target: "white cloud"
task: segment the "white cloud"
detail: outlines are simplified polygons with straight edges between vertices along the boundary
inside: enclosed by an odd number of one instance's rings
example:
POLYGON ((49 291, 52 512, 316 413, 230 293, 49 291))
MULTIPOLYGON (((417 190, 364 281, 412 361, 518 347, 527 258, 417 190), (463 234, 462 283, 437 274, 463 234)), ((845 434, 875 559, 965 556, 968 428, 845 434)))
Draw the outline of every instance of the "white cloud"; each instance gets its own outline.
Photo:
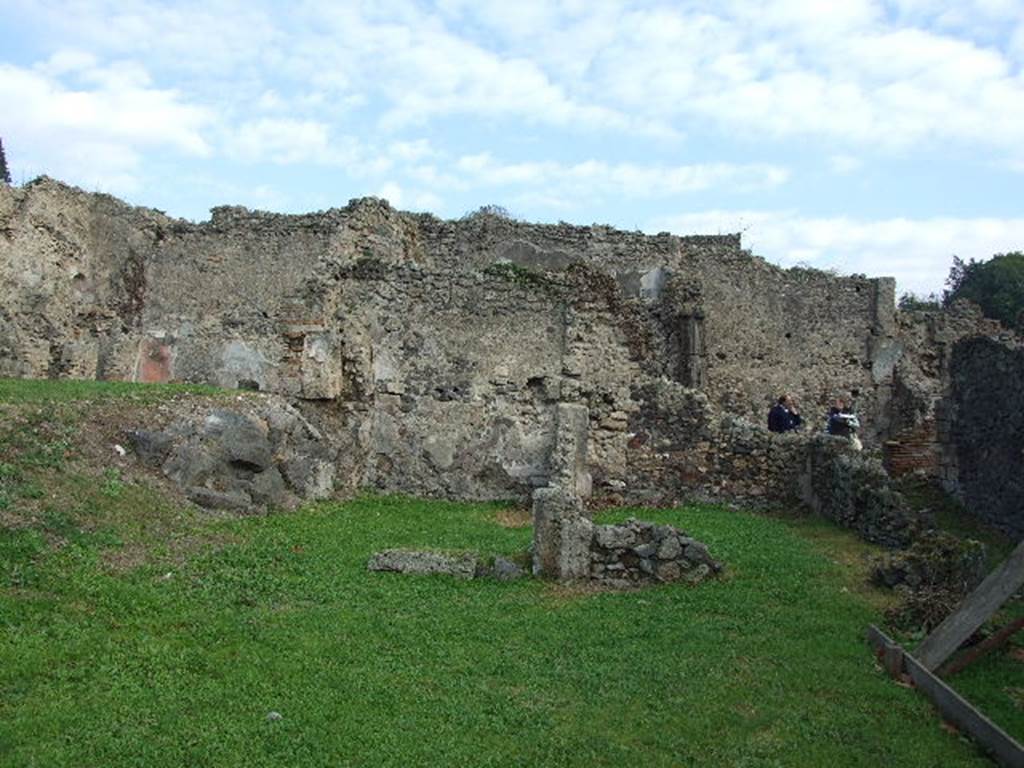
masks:
POLYGON ((401 185, 393 181, 389 181, 381 186, 376 195, 388 201, 393 208, 417 211, 438 211, 443 204, 441 198, 434 194, 429 192, 404 189, 401 185))
POLYGON ((513 163, 497 161, 488 153, 461 156, 453 163, 448 174, 435 173, 432 165, 429 179, 435 184, 466 188, 532 185, 555 197, 570 195, 583 199, 604 195, 616 195, 632 198, 661 198, 726 186, 736 190, 749 191, 772 188, 785 183, 790 175, 787 169, 769 164, 739 164, 721 163, 672 166, 641 165, 632 163, 610 163, 594 159, 571 164, 549 161, 532 161, 513 163))
POLYGON ((920 143, 960 142, 994 148, 1014 158, 1024 140, 1024 82, 1015 50, 1024 43, 1024 10, 1019 1, 1001 0, 974 3, 958 16, 959 28, 949 20, 956 3, 927 4, 933 7, 891 18, 880 2, 813 3, 791 0, 757 4, 738 1, 713 4, 686 4, 652 7, 646 4, 602 3, 594 14, 603 21, 600 33, 567 11, 547 14, 544 25, 532 33, 507 25, 492 4, 455 5, 495 34, 502 35, 548 71, 556 73, 569 94, 646 119, 676 126, 693 117, 752 139, 767 135, 780 139, 808 136, 852 146, 862 145, 900 151, 920 143), (963 31, 974 27, 969 18, 984 18, 992 28, 1015 29, 1008 44, 992 37, 978 43, 963 31))
POLYGON ((509 118, 571 130, 593 130, 675 138, 692 119, 751 139, 809 137, 845 144, 902 150, 920 144, 964 143, 993 148, 1019 163, 1024 152, 1024 11, 1019 0, 848 0, 844 3, 785 0, 755 4, 742 0, 664 4, 607 0, 599 3, 439 0, 433 6, 402 0, 381 4, 305 0, 282 11, 271 4, 238 0, 189 0, 173 7, 150 0, 78 2, 13 0, 23 13, 34 15, 97 55, 142 57, 163 70, 184 73, 196 93, 224 95, 221 83, 231 77, 231 99, 239 109, 252 102, 298 110, 289 117, 330 122, 338 110, 366 107, 392 132, 455 115, 495 121, 509 118))
POLYGON ((75 41, 77 45, 115 57, 144 56, 151 66, 172 68, 215 80, 224 74, 237 73, 239 68, 261 62, 275 47, 279 33, 273 14, 262 8, 260 3, 243 0, 185 0, 172 4, 147 0, 9 0, 9 4, 21 17, 36 19, 53 33, 75 41))
POLYGON ((652 222, 649 231, 669 230, 679 234, 743 232, 744 246, 773 262, 786 266, 805 263, 818 268, 834 268, 843 273, 863 273, 872 276, 894 276, 899 290, 925 294, 941 290, 953 257, 984 259, 997 253, 1024 249, 1024 218, 967 218, 939 217, 915 219, 899 218, 871 220, 846 217, 807 217, 793 211, 707 211, 670 217, 652 222))
POLYGON ((265 118, 244 123, 238 128, 228 145, 229 154, 244 161, 253 162, 272 162, 278 164, 287 164, 303 162, 320 162, 331 154, 328 127, 325 123, 309 120, 276 119, 265 118))
POLYGON ((55 55, 37 71, 0 63, 0 103, 15 106, 6 113, 4 127, 9 153, 22 159, 21 165, 33 173, 48 173, 86 186, 123 193, 137 190, 136 172, 145 149, 164 148, 187 155, 206 157, 212 149, 203 134, 214 118, 210 110, 186 102, 178 91, 153 87, 146 72, 135 65, 120 63, 105 67, 97 66, 93 57, 72 53, 55 55))

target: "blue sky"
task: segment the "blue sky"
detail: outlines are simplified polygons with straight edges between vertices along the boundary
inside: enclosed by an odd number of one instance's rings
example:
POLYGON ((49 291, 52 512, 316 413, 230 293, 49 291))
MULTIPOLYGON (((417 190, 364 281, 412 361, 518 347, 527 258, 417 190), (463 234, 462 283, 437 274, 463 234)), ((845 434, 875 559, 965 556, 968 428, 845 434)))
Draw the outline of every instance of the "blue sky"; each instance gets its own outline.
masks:
POLYGON ((745 245, 771 261, 897 277, 900 291, 940 291, 952 257, 983 258, 1024 245, 1024 0, 872 0, 749 2, 633 2, 609 0, 383 2, 218 0, 161 3, 150 0, 6 0, 0 9, 0 133, 15 183, 43 174, 199 221, 221 203, 293 213, 342 206, 352 197, 380 195, 399 208, 456 217, 486 204, 501 205, 520 218, 686 233, 743 232, 745 245))

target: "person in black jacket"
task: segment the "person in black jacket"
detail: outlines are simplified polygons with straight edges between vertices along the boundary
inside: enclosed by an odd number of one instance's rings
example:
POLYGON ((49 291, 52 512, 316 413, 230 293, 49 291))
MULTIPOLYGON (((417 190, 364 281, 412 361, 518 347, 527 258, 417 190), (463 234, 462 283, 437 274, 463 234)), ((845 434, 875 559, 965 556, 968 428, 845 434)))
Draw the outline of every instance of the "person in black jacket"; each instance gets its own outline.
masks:
POLYGON ((770 431, 780 433, 798 429, 803 423, 793 399, 787 393, 779 397, 777 404, 770 409, 768 416, 768 427, 770 431))

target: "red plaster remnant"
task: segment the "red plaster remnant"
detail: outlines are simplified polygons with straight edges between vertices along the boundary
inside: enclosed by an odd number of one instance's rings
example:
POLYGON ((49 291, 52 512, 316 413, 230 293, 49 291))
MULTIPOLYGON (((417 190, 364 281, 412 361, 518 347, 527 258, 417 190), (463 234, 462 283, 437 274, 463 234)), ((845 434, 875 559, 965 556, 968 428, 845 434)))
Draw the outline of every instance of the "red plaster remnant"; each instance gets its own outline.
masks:
POLYGON ((145 383, 164 383, 170 381, 172 377, 172 363, 173 351, 171 346, 153 338, 148 338, 141 341, 136 369, 136 380, 145 383))

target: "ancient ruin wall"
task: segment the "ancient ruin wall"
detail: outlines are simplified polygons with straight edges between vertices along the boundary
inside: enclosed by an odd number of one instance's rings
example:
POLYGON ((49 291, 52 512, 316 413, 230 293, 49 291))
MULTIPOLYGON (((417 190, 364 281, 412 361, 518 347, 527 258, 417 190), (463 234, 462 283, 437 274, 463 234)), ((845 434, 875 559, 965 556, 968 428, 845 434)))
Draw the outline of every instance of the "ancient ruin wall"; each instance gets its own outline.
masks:
POLYGON ((979 336, 959 341, 952 350, 948 436, 950 477, 955 478, 953 489, 959 493, 968 512, 1017 535, 1024 534, 1024 400, 1024 346, 990 337, 979 336))
POLYGON ((884 442, 886 467, 894 477, 916 472, 956 487, 955 465, 949 459, 952 444, 950 440, 951 370, 952 353, 960 341, 979 336, 1006 338, 1013 336, 996 321, 983 317, 977 305, 960 301, 945 309, 907 311, 898 313, 898 341, 901 354, 893 369, 887 438, 884 442))
POLYGON ((781 270, 742 250, 738 236, 681 237, 622 232, 605 227, 527 224, 485 214, 454 222, 398 212, 371 198, 329 212, 288 217, 221 207, 207 223, 191 224, 43 179, 21 188, 0 188, 0 374, 197 381, 283 393, 330 412, 346 436, 345 454, 361 481, 391 490, 476 497, 518 496, 545 482, 555 402, 586 404, 590 419, 589 460, 597 488, 613 492, 656 477, 685 487, 721 484, 744 471, 743 460, 718 460, 702 471, 701 445, 720 433, 704 429, 729 411, 759 425, 774 395, 788 389, 803 400, 811 427, 832 396, 853 393, 872 433, 885 424, 891 377, 897 354, 891 280, 838 277, 810 270, 781 270), (680 432, 691 432, 672 449, 643 441, 644 423, 666 409, 652 393, 665 382, 701 402, 680 432), (665 470, 681 455, 695 473, 682 482, 665 470))
POLYGON ((854 395, 873 432, 884 418, 887 402, 878 392, 891 376, 896 357, 894 282, 888 278, 840 277, 812 269, 782 270, 742 250, 739 235, 677 237, 667 233, 651 236, 599 226, 537 225, 488 216, 454 222, 419 216, 420 240, 433 262, 453 268, 507 261, 529 269, 562 270, 573 264, 586 264, 614 277, 623 299, 658 303, 675 284, 675 292, 663 314, 663 335, 671 335, 670 343, 657 351, 664 375, 682 380, 681 372, 693 369, 678 357, 697 353, 699 370, 682 383, 704 389, 718 406, 759 422, 773 395, 790 390, 812 409, 822 410, 835 395, 854 395), (694 339, 685 332, 695 319, 700 339, 694 339))
POLYGON ((131 378, 145 303, 147 262, 168 219, 156 212, 128 206, 109 196, 88 194, 45 179, 21 189, 0 185, 0 375, 26 377, 131 378))

